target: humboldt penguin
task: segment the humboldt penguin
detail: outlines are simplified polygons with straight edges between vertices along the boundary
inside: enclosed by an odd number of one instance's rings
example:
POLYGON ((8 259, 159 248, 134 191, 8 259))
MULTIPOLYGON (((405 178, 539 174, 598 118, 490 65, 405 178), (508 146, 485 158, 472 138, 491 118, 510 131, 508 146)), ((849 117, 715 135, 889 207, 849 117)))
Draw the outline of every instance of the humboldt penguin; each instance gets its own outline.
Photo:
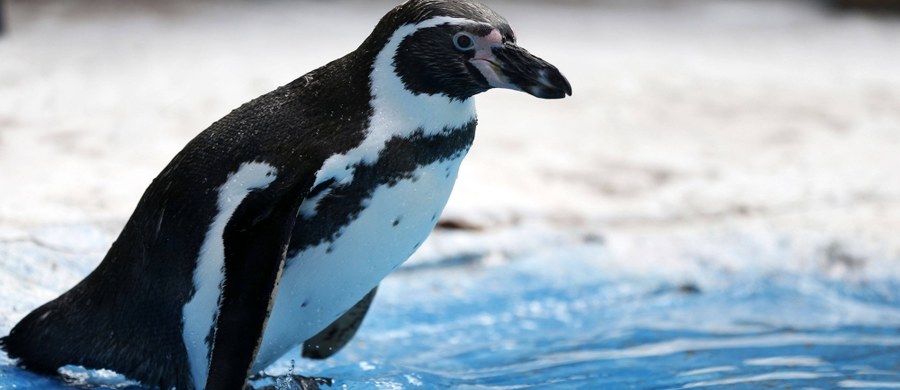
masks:
MULTIPOLYGON (((250 378, 299 344, 305 357, 324 359, 343 348, 359 326, 382 279, 414 253, 434 227, 450 195, 461 162, 472 144, 477 123, 473 96, 493 88, 508 88, 551 100, 571 95, 571 86, 557 68, 520 47, 506 19, 474 0, 409 0, 388 12, 356 50, 237 108, 192 139, 149 185, 117 239, 97 268, 73 288, 27 315, 0 341, 0 345, 22 368, 53 375, 63 365, 110 369, 147 385, 167 389, 243 389, 250 378)), ((319 381, 300 381, 312 389, 319 381)))

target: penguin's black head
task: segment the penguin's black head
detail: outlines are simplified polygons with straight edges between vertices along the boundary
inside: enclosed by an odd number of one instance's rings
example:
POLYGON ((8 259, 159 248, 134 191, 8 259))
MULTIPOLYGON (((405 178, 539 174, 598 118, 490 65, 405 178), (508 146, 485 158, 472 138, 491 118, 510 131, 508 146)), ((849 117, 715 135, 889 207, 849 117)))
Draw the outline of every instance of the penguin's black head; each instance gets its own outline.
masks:
POLYGON ((410 0, 391 11, 382 19, 367 42, 375 40, 386 54, 393 54, 392 65, 406 89, 416 94, 444 95, 454 99, 463 100, 492 88, 505 88, 522 91, 537 97, 551 99, 562 98, 572 93, 570 84, 554 66, 528 52, 516 44, 516 37, 505 19, 478 2, 469 0, 410 0))

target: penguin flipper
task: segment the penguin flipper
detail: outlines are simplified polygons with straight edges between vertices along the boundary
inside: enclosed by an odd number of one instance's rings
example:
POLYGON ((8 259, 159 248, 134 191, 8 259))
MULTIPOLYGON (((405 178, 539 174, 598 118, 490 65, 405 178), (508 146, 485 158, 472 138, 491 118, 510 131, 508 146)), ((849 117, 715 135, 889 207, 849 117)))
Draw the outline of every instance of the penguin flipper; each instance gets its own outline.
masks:
POLYGON ((240 205, 232 218, 227 224, 223 235, 225 250, 225 275, 206 385, 206 390, 223 389, 242 389, 246 385, 250 370, 261 342, 266 322, 271 310, 285 259, 287 248, 303 196, 291 191, 285 196, 276 197, 266 191, 252 192, 240 205))
POLYGON ((302 351, 302 356, 307 358, 316 359, 325 359, 336 353, 345 346, 356 333, 369 309, 377 290, 377 286, 344 314, 323 330, 305 342, 302 351))

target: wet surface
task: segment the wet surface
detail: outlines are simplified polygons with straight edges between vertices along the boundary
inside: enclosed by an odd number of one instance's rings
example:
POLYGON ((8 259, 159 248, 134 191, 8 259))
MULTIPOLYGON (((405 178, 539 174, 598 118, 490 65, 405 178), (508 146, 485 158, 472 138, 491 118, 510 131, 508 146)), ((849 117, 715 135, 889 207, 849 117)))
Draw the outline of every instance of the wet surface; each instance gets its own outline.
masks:
MULTIPOLYGON (((336 378, 335 388, 659 388, 900 388, 900 185, 895 168, 900 165, 899 23, 894 19, 824 11, 812 2, 709 1, 650 2, 487 2, 510 21, 524 45, 560 67, 577 92, 572 98, 551 102, 499 90, 478 97, 479 129, 436 238, 425 242, 413 260, 386 279, 359 334, 347 348, 326 362, 294 361, 294 372, 336 378)), ((355 48, 393 2, 212 2, 138 1, 112 6, 108 0, 72 2, 8 1, 9 33, 0 38, 0 186, 0 298, 0 335, 28 312, 73 285, 96 266, 151 179, 190 138, 231 109, 355 48)), ((78 386, 18 370, 0 353, 0 389, 84 389, 85 374, 70 370, 78 386)), ((122 379, 101 372, 89 382, 122 385, 122 379)), ((272 368, 273 373, 288 372, 289 358, 272 368)))
MULTIPOLYGON (((370 313, 355 340, 332 359, 322 362, 298 359, 296 350, 269 369, 272 374, 285 374, 293 363, 294 373, 335 378, 335 388, 378 389, 452 387, 471 388, 571 387, 592 388, 715 388, 725 386, 741 388, 894 388, 900 385, 900 283, 890 280, 851 282, 804 274, 740 274, 713 272, 705 276, 714 283, 685 283, 638 276, 608 278, 605 271, 607 250, 603 245, 591 244, 498 260, 463 263, 449 261, 396 273, 384 281, 370 313)), ((57 389, 72 388, 58 381, 33 375, 5 364, 0 369, 0 389, 57 389)))
POLYGON ((723 386, 817 388, 900 386, 900 284, 894 282, 860 285, 843 284, 812 277, 786 275, 762 279, 733 276, 712 291, 686 291, 680 287, 646 280, 618 281, 604 279, 593 262, 548 256, 469 272, 436 272, 390 279, 357 341, 334 362, 306 367, 354 388, 414 388, 419 382, 427 386, 470 386, 474 388, 558 387, 609 388, 687 388, 723 386), (409 296, 424 297, 417 301, 403 298, 409 296))

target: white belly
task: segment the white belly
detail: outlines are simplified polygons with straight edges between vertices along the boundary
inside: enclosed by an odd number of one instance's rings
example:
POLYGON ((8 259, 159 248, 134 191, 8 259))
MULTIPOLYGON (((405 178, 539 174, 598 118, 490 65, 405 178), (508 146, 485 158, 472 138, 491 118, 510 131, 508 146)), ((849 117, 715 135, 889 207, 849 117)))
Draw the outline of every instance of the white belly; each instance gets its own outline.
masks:
POLYGON ((283 273, 273 309, 253 368, 254 372, 264 369, 291 349, 318 333, 354 305, 394 269, 407 259, 430 234, 450 195, 463 155, 455 159, 437 162, 418 168, 411 179, 403 180, 392 186, 382 185, 376 189, 357 218, 344 227, 336 240, 308 248, 289 259, 283 273))

